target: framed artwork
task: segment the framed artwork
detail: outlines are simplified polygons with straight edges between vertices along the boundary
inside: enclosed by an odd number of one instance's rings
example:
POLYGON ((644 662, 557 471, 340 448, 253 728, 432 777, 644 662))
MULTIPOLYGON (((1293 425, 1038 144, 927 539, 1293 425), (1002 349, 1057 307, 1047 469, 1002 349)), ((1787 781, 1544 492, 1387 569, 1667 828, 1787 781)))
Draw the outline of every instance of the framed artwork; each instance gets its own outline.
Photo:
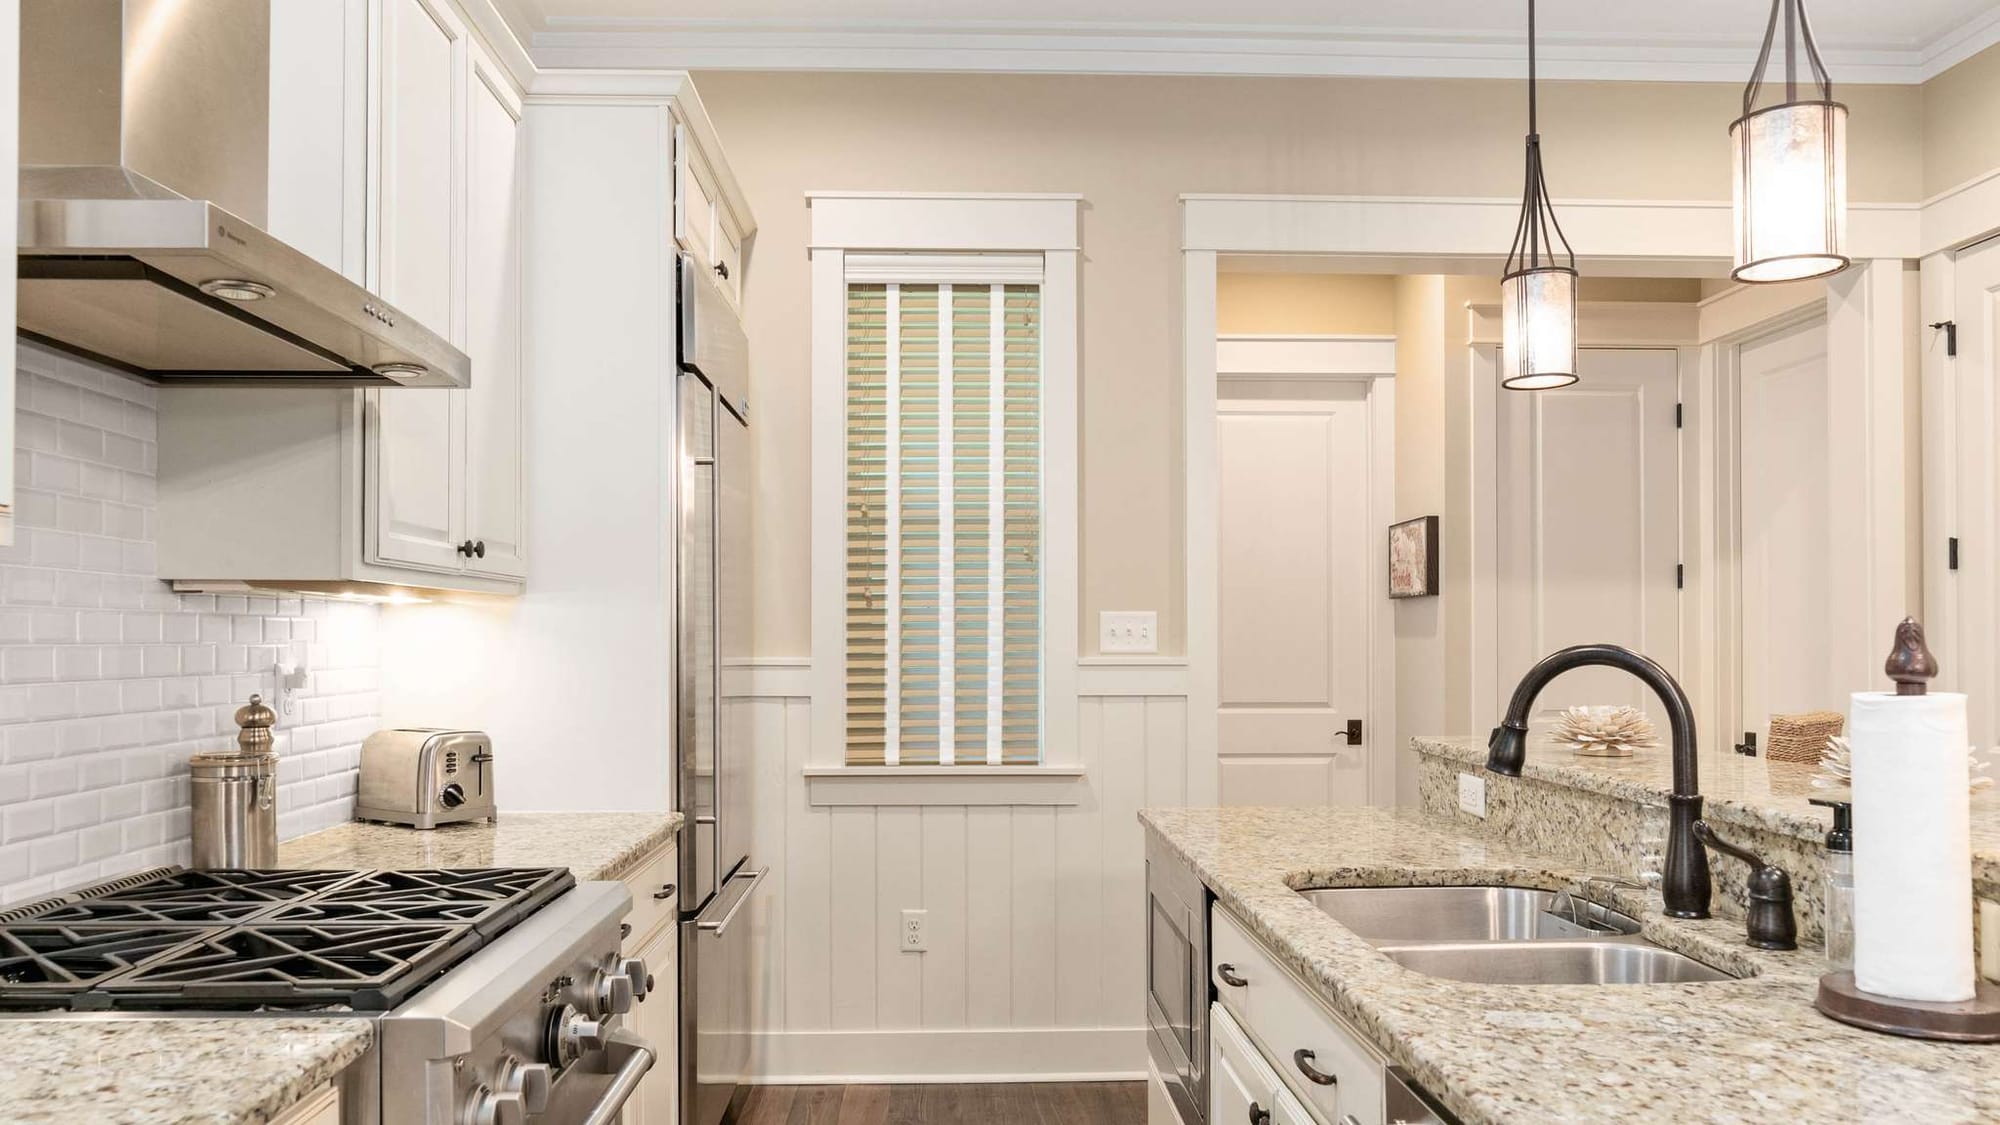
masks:
POLYGON ((1409 598, 1435 596, 1439 591, 1438 547, 1439 516, 1425 516, 1391 525, 1388 530, 1389 542, 1388 590, 1390 598, 1409 598))

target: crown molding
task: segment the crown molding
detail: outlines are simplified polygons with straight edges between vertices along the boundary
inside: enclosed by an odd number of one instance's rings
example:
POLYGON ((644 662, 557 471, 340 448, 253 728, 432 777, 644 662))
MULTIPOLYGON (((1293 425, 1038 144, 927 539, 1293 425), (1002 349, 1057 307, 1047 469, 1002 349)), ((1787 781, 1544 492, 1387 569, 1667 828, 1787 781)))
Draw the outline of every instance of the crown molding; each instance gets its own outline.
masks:
MULTIPOLYGON (((647 18, 620 20, 553 19, 531 38, 531 54, 541 67, 594 67, 751 70, 946 71, 1187 75, 1520 78, 1523 36, 1485 32, 1214 25, 835 20, 800 22, 647 18)), ((1739 36, 1544 35, 1540 49, 1544 78, 1559 79, 1741 83, 1746 79, 1756 44, 1739 36)), ((1825 51, 1829 67, 1844 84, 1918 84, 2000 41, 2000 8, 1927 42, 1834 46, 1825 51)))

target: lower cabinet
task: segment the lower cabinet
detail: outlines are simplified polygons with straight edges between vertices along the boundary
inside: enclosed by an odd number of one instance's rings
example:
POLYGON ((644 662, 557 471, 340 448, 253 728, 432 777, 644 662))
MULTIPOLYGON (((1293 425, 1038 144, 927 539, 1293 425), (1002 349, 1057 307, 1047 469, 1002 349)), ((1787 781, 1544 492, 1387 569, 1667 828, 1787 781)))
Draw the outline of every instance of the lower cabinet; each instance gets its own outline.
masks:
POLYGON ((638 862, 626 879, 636 904, 628 919, 634 930, 625 939, 624 954, 645 961, 655 985, 627 1017, 633 1030, 653 1045, 658 1059, 622 1112, 622 1125, 677 1125, 679 1082, 679 1013, 678 914, 673 908, 672 885, 661 881, 676 871, 676 852, 671 844, 638 862), (654 909, 661 902, 668 908, 654 909))
POLYGON ((271 1125, 341 1125, 341 1100, 337 1086, 330 1084, 316 1089, 273 1120, 271 1125))
POLYGON ((1262 1058, 1233 1019, 1219 1003, 1211 1007, 1211 1036, 1209 1125, 1314 1125, 1313 1119, 1262 1058))
MULTIPOLYGON (((1246 1070, 1270 1074, 1271 1101, 1258 1101, 1259 1110, 1272 1110, 1272 1123, 1287 1120, 1274 1109, 1277 1092, 1295 1100, 1299 1121, 1325 1122, 1329 1125, 1383 1125, 1385 1058, 1330 1010, 1223 909, 1211 909, 1210 970, 1215 997, 1211 1037, 1213 1057, 1232 1033, 1250 1062, 1216 1058, 1211 1083, 1212 1110, 1209 1125, 1233 1125, 1251 1120, 1248 1104, 1229 1110, 1218 1103, 1232 1083, 1223 1075, 1223 1064, 1232 1065, 1235 1078, 1247 1081, 1246 1070)), ((1246 1086, 1254 1096, 1258 1087, 1252 1082, 1246 1086)))

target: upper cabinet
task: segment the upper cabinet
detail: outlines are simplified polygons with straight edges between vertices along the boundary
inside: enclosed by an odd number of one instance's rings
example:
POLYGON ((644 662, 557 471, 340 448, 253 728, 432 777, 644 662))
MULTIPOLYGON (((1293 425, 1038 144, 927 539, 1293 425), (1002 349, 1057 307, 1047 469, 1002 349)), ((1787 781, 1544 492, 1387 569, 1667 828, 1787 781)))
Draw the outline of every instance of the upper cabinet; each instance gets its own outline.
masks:
POLYGON ((676 122, 675 147, 675 231, 678 244, 701 266, 714 272, 728 300, 740 308, 742 265, 743 224, 724 191, 724 181, 716 163, 697 141, 685 118, 676 122))
POLYGON ((364 583, 517 593, 528 576, 522 335, 523 111, 521 94, 450 0, 297 0, 273 11, 272 232, 358 277, 396 309, 444 335, 472 359, 467 389, 161 392, 161 576, 196 587, 231 582, 301 586, 364 583), (269 534, 231 537, 225 530, 253 510, 269 534), (322 137, 322 146, 293 143, 302 130, 322 137))

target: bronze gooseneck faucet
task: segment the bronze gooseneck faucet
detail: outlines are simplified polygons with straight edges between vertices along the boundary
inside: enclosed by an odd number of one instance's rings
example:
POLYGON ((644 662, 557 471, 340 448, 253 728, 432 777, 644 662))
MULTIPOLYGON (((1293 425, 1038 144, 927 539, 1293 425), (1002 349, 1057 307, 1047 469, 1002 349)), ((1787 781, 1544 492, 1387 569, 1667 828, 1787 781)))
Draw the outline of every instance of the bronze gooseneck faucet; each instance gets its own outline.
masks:
POLYGON ((1643 655, 1617 645, 1589 644, 1562 649, 1544 658, 1526 673, 1516 688, 1503 721, 1490 735, 1487 769, 1496 774, 1519 777, 1525 759, 1528 716, 1540 691, 1559 674, 1583 666, 1605 666, 1626 671, 1650 686, 1665 708, 1671 732, 1673 778, 1667 851, 1664 864, 1662 890, 1667 915, 1682 918, 1710 917, 1711 882, 1706 854, 1694 830, 1703 806, 1698 789, 1695 727, 1688 698, 1667 670, 1643 655))

